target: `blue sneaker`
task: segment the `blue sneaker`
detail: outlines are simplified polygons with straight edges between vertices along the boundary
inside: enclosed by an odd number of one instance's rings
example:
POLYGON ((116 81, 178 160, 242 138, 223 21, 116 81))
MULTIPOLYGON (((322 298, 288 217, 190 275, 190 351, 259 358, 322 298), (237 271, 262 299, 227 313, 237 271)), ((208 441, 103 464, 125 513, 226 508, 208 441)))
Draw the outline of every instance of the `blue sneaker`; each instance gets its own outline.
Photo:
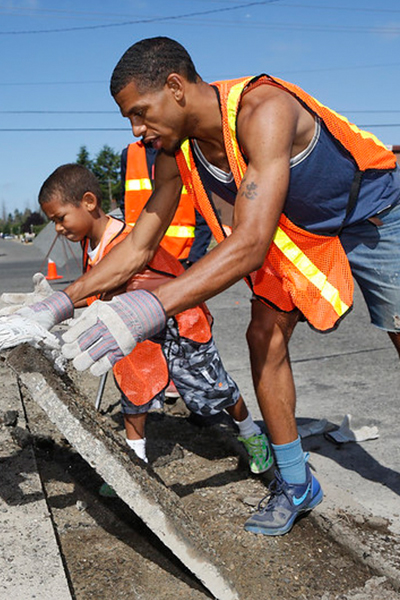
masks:
POLYGON ((323 497, 323 493, 319 483, 316 478, 312 475, 308 464, 306 464, 306 470, 307 478, 305 484, 290 484, 283 480, 279 472, 275 472, 275 478, 270 487, 271 494, 265 507, 261 507, 262 501, 260 502, 258 512, 251 516, 246 522, 244 526, 244 530, 271 536, 278 535, 282 535, 290 531, 297 517, 303 513, 308 512, 322 501, 323 497))

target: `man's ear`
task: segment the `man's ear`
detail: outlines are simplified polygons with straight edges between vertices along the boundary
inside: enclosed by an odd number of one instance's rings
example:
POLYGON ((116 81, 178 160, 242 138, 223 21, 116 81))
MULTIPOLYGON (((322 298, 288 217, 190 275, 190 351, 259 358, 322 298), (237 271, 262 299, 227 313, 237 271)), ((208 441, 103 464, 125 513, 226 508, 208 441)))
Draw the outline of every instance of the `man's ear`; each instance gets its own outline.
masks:
POLYGON ((87 210, 91 212, 97 208, 98 206, 98 200, 96 196, 96 195, 89 191, 87 191, 83 196, 81 202, 82 205, 86 207, 87 210))
POLYGON ((171 73, 168 77, 166 83, 167 86, 173 94, 175 98, 180 103, 185 94, 185 79, 180 75, 176 73, 171 73))

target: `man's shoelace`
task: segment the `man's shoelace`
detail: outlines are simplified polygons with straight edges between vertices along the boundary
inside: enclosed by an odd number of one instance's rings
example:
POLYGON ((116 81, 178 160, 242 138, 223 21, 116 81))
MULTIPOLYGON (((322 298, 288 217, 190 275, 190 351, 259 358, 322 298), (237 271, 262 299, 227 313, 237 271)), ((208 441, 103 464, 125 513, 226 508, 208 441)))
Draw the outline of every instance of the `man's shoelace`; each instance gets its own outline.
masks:
POLYGON ((268 494, 260 500, 257 510, 261 512, 265 512, 273 509, 278 497, 283 493, 287 498, 286 489, 287 484, 282 478, 279 472, 276 470, 274 479, 269 486, 269 490, 270 494, 268 494), (263 504, 266 499, 268 499, 267 503, 264 507, 263 504))

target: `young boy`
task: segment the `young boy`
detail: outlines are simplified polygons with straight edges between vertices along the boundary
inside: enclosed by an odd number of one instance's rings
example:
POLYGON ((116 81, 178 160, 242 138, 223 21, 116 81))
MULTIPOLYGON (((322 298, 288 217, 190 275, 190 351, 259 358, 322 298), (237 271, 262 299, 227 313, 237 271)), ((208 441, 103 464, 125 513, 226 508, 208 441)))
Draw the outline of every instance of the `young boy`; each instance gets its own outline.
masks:
MULTIPOLYGON (((239 430, 239 438, 248 452, 251 471, 256 474, 264 472, 272 466, 273 459, 268 440, 249 413, 236 384, 225 370, 213 340, 211 330, 212 317, 204 304, 169 319, 165 330, 156 337, 138 344, 131 354, 119 361, 113 368, 114 376, 121 393, 121 401, 127 443, 141 459, 147 462, 145 427, 148 410, 163 406, 164 391, 172 378, 183 400, 191 411, 204 416, 216 414, 224 409, 231 415, 239 430)), ((56 169, 43 184, 39 193, 39 202, 45 215, 55 223, 56 231, 71 241, 81 243, 83 251, 83 270, 87 271, 100 261, 115 245, 124 239, 132 229, 122 221, 106 215, 101 207, 101 190, 98 180, 90 170, 78 164, 66 164, 56 169)), ((143 272, 134 275, 118 293, 139 288, 151 291, 169 278, 177 276, 184 271, 179 261, 160 246, 152 259, 143 272)), ((98 298, 93 297, 86 300, 85 306, 98 298)))

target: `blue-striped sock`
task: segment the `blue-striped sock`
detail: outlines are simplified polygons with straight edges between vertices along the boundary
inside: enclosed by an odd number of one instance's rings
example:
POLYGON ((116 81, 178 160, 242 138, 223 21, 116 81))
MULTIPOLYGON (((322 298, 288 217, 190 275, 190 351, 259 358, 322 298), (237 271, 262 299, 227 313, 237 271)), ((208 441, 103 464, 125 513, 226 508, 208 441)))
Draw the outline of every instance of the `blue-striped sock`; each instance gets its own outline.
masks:
POLYGON ((305 483, 306 477, 305 456, 301 444, 301 440, 299 436, 295 441, 287 444, 278 445, 272 444, 272 447, 274 452, 277 465, 283 479, 287 482, 293 484, 300 484, 305 483))

